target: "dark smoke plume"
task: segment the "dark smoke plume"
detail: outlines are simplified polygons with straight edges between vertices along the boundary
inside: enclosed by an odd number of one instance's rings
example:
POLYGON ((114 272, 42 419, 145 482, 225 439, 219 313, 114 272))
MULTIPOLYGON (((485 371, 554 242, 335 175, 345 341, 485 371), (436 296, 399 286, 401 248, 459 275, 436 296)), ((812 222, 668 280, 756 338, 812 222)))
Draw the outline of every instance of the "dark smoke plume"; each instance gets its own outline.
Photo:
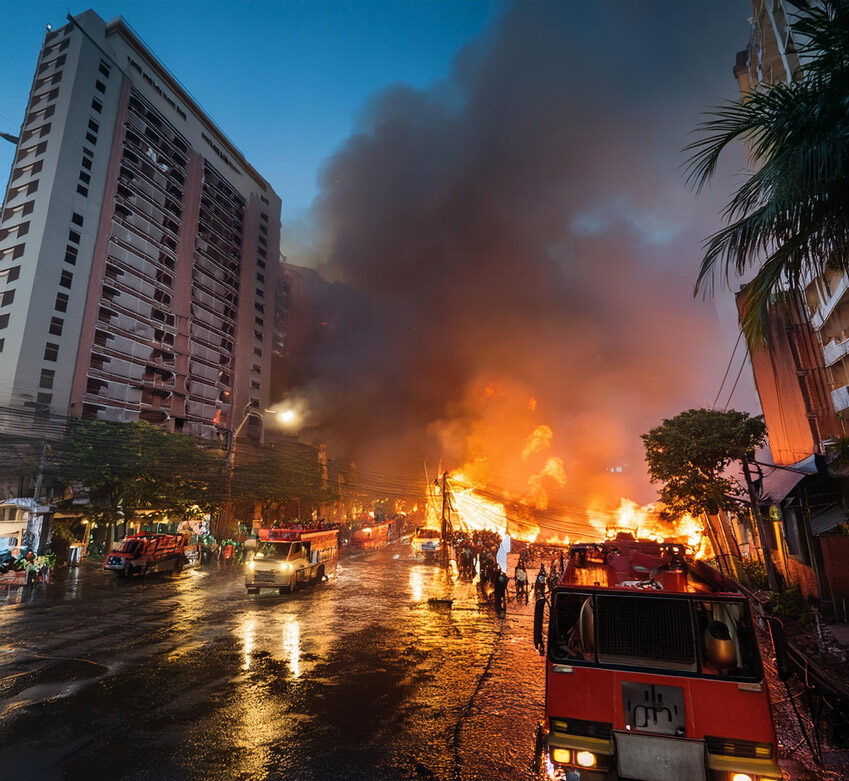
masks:
POLYGON ((737 3, 520 3, 508 8, 488 35, 459 53, 448 80, 423 90, 397 84, 374 97, 355 132, 325 166, 310 221, 311 236, 289 248, 289 257, 357 290, 346 297, 335 287, 329 332, 302 354, 302 384, 292 391, 310 404, 313 430, 306 433, 371 469, 420 475, 423 458, 451 467, 488 458, 489 478, 496 484, 521 483, 552 454, 564 459, 567 502, 602 499, 616 505, 621 494, 650 499, 639 435, 679 409, 711 402, 726 356, 717 357, 717 331, 712 306, 690 298, 701 239, 716 226, 717 200, 696 200, 683 184, 680 152, 702 109, 736 90, 730 72, 735 46, 747 31, 737 3), (554 430, 550 449, 523 462, 521 452, 531 431, 542 422, 554 430))

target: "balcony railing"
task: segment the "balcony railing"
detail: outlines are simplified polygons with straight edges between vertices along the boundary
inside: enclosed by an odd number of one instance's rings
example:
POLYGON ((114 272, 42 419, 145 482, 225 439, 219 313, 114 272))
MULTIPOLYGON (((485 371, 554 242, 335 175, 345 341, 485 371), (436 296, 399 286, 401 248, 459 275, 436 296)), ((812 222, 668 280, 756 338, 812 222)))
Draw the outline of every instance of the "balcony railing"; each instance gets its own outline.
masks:
POLYGON ((835 411, 838 412, 849 409, 849 386, 843 386, 832 390, 831 395, 835 411))

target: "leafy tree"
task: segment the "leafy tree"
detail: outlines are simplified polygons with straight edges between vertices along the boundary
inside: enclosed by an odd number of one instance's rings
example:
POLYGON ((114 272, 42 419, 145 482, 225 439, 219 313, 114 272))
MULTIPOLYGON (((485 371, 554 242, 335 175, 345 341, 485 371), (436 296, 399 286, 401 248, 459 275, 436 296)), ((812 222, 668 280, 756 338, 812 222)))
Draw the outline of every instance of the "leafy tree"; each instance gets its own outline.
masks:
POLYGON ((221 501, 224 488, 223 453, 202 446, 198 441, 187 435, 169 433, 146 423, 119 423, 74 419, 70 423, 61 451, 61 473, 65 484, 80 483, 89 490, 91 503, 88 512, 91 519, 107 527, 107 547, 111 544, 115 524, 139 509, 154 509, 186 517, 198 511, 210 511, 221 501))
POLYGON ((730 102, 714 110, 699 128, 704 136, 686 148, 694 153, 689 162, 690 179, 699 190, 713 178, 721 153, 736 140, 747 140, 757 169, 737 189, 724 212, 727 225, 708 239, 695 291, 711 286, 717 271, 744 273, 752 265, 759 269, 744 295, 741 320, 750 347, 763 342, 768 309, 774 296, 783 284, 798 290, 807 275, 822 275, 828 271, 849 272, 849 63, 849 0, 827 0, 821 8, 803 3, 792 27, 795 41, 804 42, 798 51, 804 66, 792 82, 760 86, 737 101, 730 102))
POLYGON ((660 498, 667 508, 666 513, 678 516, 687 513, 697 516, 704 512, 713 515, 733 507, 733 501, 727 497, 736 493, 738 487, 735 481, 723 473, 731 463, 742 459, 765 444, 766 430, 762 416, 752 418, 746 413, 733 410, 691 409, 669 419, 643 436, 650 478, 653 483, 662 483, 660 498))

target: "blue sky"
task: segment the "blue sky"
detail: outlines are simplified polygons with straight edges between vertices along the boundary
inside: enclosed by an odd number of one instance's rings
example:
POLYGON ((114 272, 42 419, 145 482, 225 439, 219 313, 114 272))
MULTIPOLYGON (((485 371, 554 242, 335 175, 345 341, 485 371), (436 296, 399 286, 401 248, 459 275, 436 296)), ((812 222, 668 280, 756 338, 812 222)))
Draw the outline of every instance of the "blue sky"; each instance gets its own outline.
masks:
MULTIPOLYGON (((371 94, 394 81, 424 86, 447 75, 455 52, 477 36, 501 7, 490 2, 297 2, 290 0, 217 1, 133 0, 72 5, 65 0, 0 0, 0 130, 18 134, 46 24, 63 25, 67 11, 77 14, 91 7, 106 20, 122 14, 157 56, 184 85, 282 197, 284 221, 299 217, 314 197, 316 175, 323 161, 346 137, 371 94)), ((4 183, 11 166, 13 146, 0 140, 0 177, 4 183)))

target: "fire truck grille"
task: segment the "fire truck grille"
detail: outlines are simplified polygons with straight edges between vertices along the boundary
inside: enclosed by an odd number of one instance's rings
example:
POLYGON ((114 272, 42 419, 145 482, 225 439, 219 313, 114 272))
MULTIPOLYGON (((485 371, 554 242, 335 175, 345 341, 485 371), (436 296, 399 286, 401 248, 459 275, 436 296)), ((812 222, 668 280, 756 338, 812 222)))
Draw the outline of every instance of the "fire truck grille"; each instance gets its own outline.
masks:
POLYGON ((706 736, 705 741, 708 752, 712 754, 757 759, 771 759, 773 754, 773 744, 711 736, 706 736))
POLYGON ((688 601, 647 597, 598 596, 598 598, 598 647, 600 660, 605 661, 605 657, 626 658, 647 662, 651 661, 685 665, 695 664, 695 643, 688 601))
POLYGON ((552 732, 564 733, 572 735, 607 740, 611 739, 612 731, 612 724, 608 723, 591 721, 572 718, 566 719, 551 717, 551 728, 552 732))

